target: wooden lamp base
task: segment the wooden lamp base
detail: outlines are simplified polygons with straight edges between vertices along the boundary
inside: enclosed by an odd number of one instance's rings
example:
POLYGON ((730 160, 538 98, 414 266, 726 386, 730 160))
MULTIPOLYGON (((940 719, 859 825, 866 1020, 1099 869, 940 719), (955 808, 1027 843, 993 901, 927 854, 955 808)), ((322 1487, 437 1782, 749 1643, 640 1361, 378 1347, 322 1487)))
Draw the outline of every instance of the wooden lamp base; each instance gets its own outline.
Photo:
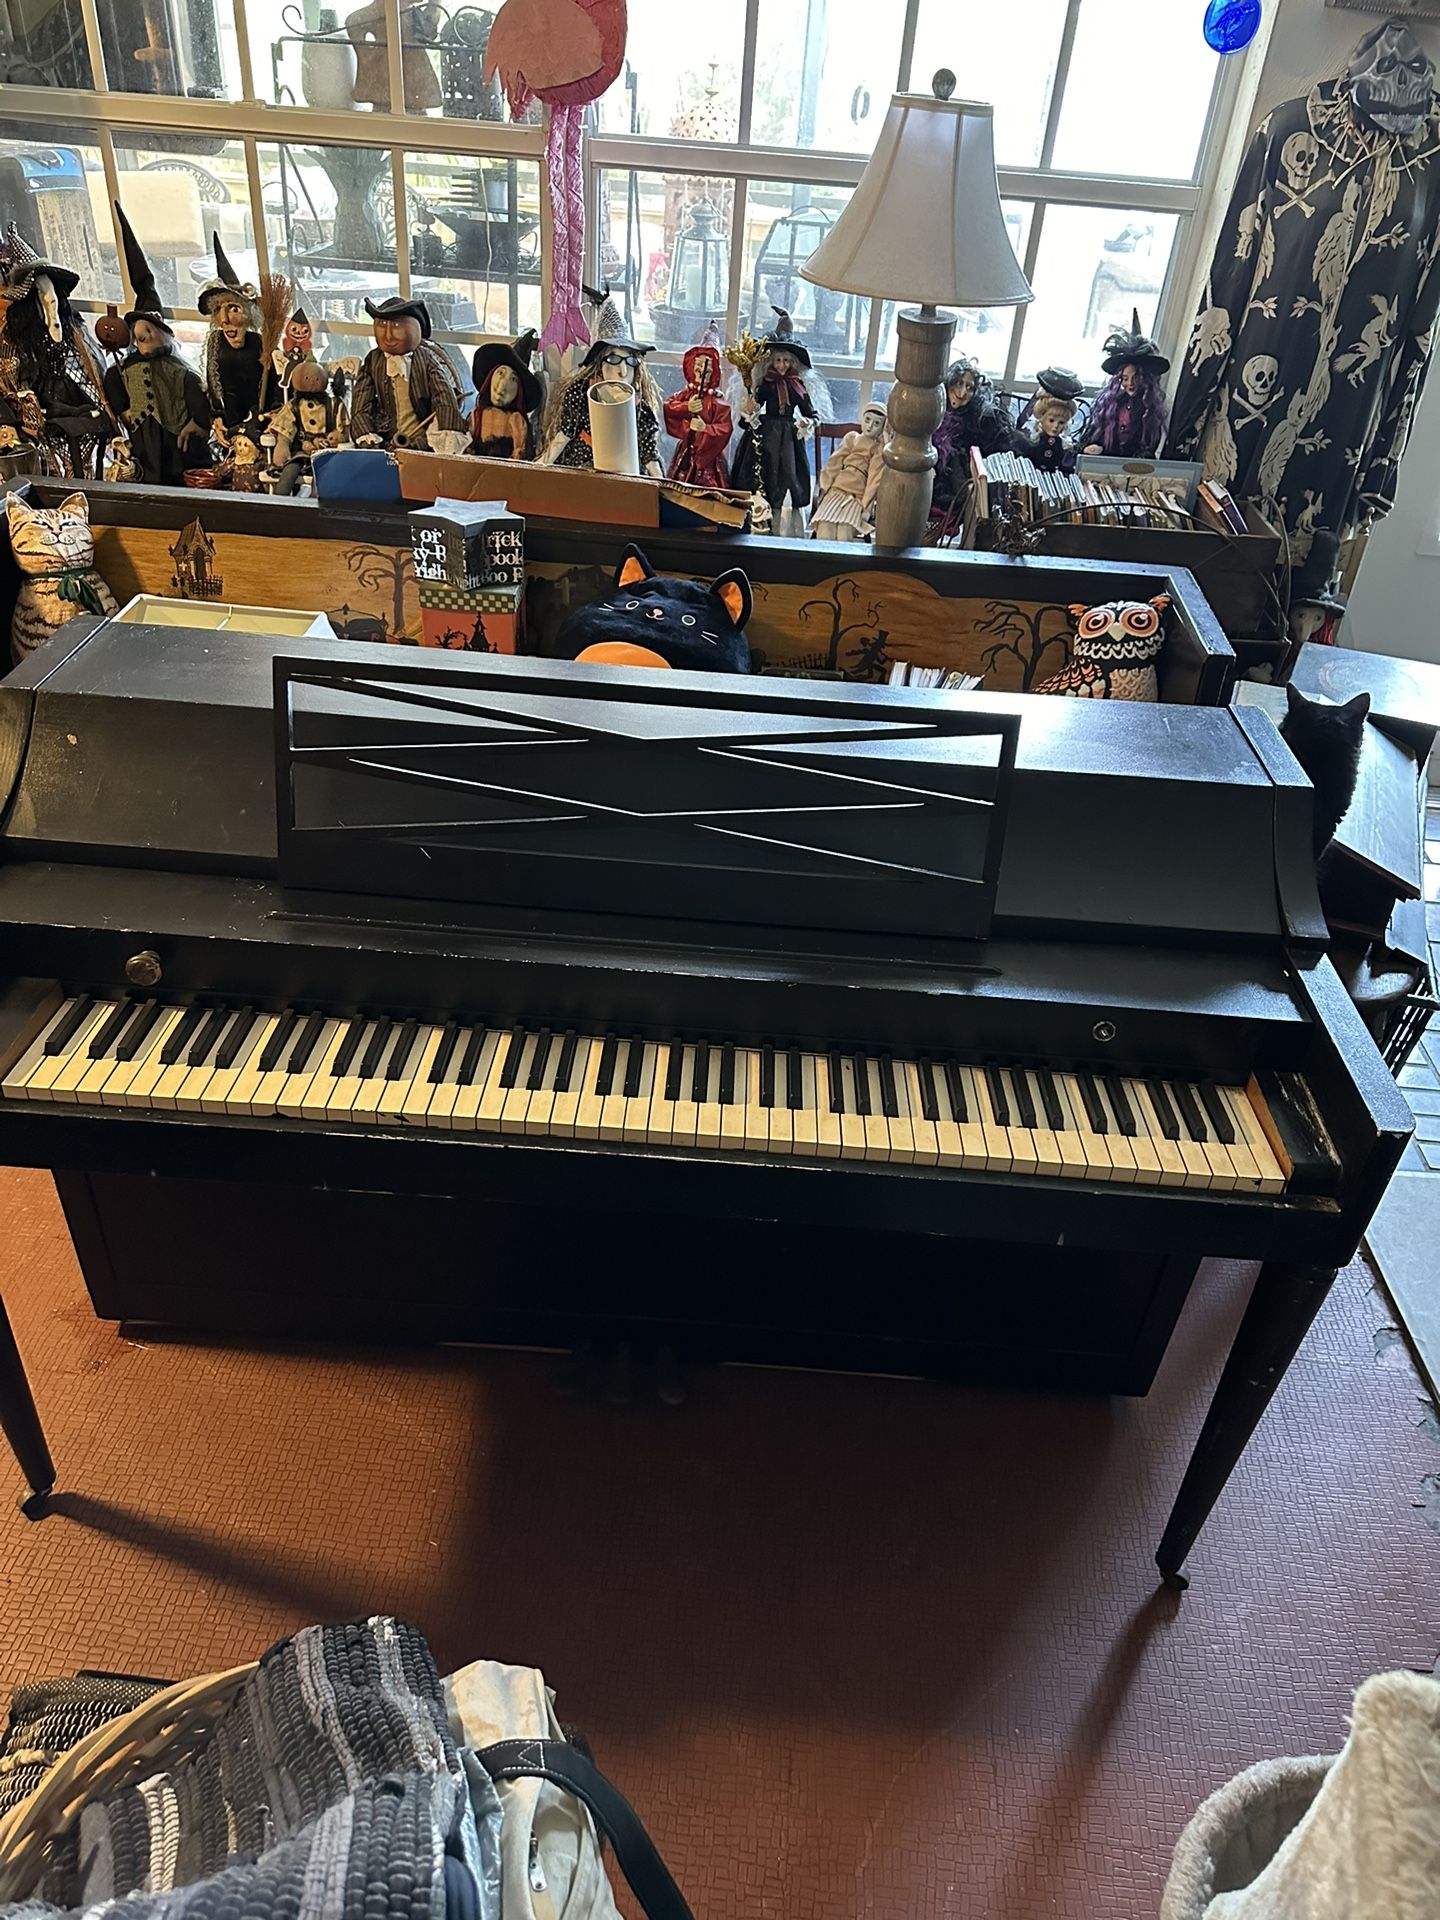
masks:
POLYGON ((932 437, 942 418, 945 402, 943 380, 955 327, 955 318, 930 306, 900 312, 897 317, 896 380, 887 400, 890 437, 876 498, 876 543, 880 548, 922 545, 927 532, 936 457, 932 437))

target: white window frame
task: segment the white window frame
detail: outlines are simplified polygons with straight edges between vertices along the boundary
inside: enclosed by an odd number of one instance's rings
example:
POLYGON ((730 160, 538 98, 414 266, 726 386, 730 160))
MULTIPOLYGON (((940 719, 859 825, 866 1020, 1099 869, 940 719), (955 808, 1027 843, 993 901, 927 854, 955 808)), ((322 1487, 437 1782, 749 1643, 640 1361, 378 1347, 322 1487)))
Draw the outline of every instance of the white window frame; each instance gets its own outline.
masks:
MULTIPOLYGON (((549 312, 552 226, 548 193, 543 190, 545 136, 543 127, 394 112, 343 112, 273 104, 259 93, 244 0, 230 0, 240 72, 240 98, 226 102, 113 91, 105 71, 98 10, 105 0, 79 0, 96 85, 89 91, 18 86, 0 87, 0 135, 28 121, 73 126, 77 143, 98 143, 110 204, 121 197, 115 138, 128 130, 224 136, 244 149, 252 225, 261 270, 269 265, 258 150, 277 143, 390 149, 395 183, 396 280, 403 297, 410 292, 410 237, 404 178, 407 155, 440 154, 534 161, 542 173, 540 310, 549 312)), ((1158 307, 1154 333, 1173 353, 1185 330, 1207 232, 1205 184, 1233 148, 1233 123, 1252 93, 1263 36, 1248 56, 1222 60, 1191 180, 1056 171, 1051 164, 1082 0, 1068 0, 1040 159, 1035 167, 998 169, 1001 197, 1033 206, 1022 266, 1032 275, 1049 206, 1071 205, 1173 214, 1179 223, 1158 307)), ((741 104, 737 140, 727 144, 589 132, 584 155, 587 207, 596 207, 600 172, 607 167, 735 179, 732 233, 742 233, 747 183, 756 180, 855 186, 867 156, 749 144, 761 0, 747 0, 741 73, 741 104)), ((864 360, 819 363, 829 376, 861 383, 861 402, 890 377, 878 360, 883 304, 873 301, 864 360)), ((386 0, 391 100, 404 99, 398 0, 386 0)), ((895 85, 907 90, 921 0, 907 0, 895 85)), ((1021 365, 1026 308, 1015 313, 1005 365, 994 370, 1012 384, 1021 365)), ((741 305, 742 246, 732 248, 728 328, 734 334, 741 305)), ((453 331, 439 337, 469 343, 488 337, 481 331, 453 331)), ((590 276, 598 274, 594 222, 588 241, 590 276)), ((197 308, 176 307, 177 319, 200 320, 197 308)), ((680 356, 661 352, 654 359, 674 363, 680 356)), ((82 299, 76 303, 95 311, 99 302, 82 299)), ((112 236, 123 264, 119 233, 112 236)))

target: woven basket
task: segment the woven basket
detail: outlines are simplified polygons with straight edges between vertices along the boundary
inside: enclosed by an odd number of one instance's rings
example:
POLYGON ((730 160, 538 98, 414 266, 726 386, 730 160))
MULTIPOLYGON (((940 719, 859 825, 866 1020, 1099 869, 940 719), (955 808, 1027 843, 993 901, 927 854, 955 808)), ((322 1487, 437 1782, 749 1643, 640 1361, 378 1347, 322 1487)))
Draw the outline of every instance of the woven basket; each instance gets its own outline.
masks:
POLYGON ((132 1711, 102 1725, 62 1756, 30 1796, 0 1821, 0 1904, 25 1899, 36 1891, 57 1844, 78 1820, 86 1804, 174 1766, 202 1746, 257 1663, 249 1664, 183 1681, 157 1692, 132 1711))

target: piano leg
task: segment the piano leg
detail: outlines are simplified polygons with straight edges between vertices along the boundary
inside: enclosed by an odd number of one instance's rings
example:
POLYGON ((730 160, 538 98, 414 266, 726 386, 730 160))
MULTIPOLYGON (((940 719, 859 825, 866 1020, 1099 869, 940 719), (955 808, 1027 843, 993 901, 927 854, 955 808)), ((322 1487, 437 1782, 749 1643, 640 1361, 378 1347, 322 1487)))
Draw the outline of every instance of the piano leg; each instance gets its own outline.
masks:
POLYGON ((0 1301, 0 1424, 25 1477, 27 1491, 18 1504, 27 1518, 38 1519, 47 1511, 47 1500, 55 1481, 55 1470, 5 1307, 0 1301))
POLYGON ((1270 1262, 1260 1270, 1155 1557, 1164 1584, 1180 1591, 1189 1585, 1181 1567, 1333 1283, 1337 1271, 1270 1262))

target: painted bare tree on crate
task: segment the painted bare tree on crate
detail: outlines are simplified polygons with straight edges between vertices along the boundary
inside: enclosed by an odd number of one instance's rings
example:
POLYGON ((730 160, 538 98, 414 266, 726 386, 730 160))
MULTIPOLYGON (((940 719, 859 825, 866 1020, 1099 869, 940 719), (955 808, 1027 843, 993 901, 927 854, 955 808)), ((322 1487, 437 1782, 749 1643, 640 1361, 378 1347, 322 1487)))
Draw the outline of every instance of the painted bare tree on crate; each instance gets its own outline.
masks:
POLYGON ((994 636, 992 644, 981 651, 983 674, 988 676, 995 672, 998 662, 1007 656, 1013 658, 1020 672, 1020 690, 1027 691, 1042 677, 1048 655, 1056 648, 1060 649, 1056 667, 1063 666, 1072 632, 1066 608, 1059 605, 1024 606, 1008 600, 993 600, 985 603, 985 617, 977 622, 977 632, 994 636))
POLYGON ((839 576, 829 583, 829 595, 802 603, 799 617, 809 625, 814 615, 828 623, 823 653, 800 662, 846 679, 879 679, 890 662, 887 631, 880 626, 880 607, 877 601, 867 601, 858 581, 850 576, 839 576))
POLYGON ((394 643, 415 644, 415 639, 406 629, 405 592, 412 575, 411 551, 408 547, 390 548, 367 543, 343 550, 346 564, 355 576, 358 587, 369 593, 390 593, 391 610, 387 625, 386 638, 394 643))

